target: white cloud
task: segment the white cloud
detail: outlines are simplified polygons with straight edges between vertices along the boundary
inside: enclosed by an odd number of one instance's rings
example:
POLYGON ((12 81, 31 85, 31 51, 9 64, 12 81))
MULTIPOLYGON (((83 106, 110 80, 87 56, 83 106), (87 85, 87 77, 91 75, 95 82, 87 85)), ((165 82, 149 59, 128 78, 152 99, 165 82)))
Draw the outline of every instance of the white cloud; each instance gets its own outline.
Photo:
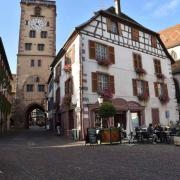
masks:
POLYGON ((156 7, 158 8, 154 11, 153 15, 157 17, 168 16, 169 14, 173 14, 171 13, 176 10, 180 3, 180 0, 168 0, 166 3, 161 5, 162 6, 156 7))

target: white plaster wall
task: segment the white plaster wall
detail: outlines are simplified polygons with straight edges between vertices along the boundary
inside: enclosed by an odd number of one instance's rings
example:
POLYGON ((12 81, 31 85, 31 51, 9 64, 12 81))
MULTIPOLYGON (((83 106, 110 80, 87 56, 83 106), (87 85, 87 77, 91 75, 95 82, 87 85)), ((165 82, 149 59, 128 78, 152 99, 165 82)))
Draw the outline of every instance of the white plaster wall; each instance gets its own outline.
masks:
MULTIPOLYGON (((55 70, 58 65, 60 62, 61 60, 61 74, 60 78, 59 85, 56 83, 54 83, 54 96, 55 97, 55 94, 58 87, 60 86, 60 100, 61 104, 65 95, 65 81, 71 77, 73 78, 73 88, 72 103, 75 104, 79 105, 80 104, 79 100, 80 82, 79 80, 80 78, 80 59, 79 55, 80 49, 79 43, 80 39, 78 35, 74 41, 73 41, 71 45, 68 49, 67 52, 71 49, 74 44, 75 46, 75 61, 72 65, 72 71, 70 75, 70 73, 66 73, 64 70, 65 59, 65 55, 60 59, 56 65, 53 70, 54 72, 54 77, 55 75, 55 70)), ((56 100, 54 97, 54 99, 56 102, 56 100)))
POLYGON ((177 59, 175 60, 180 60, 180 46, 178 46, 168 49, 168 51, 171 55, 172 51, 176 52, 177 56, 177 59))
POLYGON ((140 53, 142 57, 143 68, 147 71, 147 75, 143 78, 149 82, 150 95, 150 99, 147 104, 141 103, 143 105, 147 107, 145 111, 146 115, 146 122, 147 126, 152 121, 151 116, 151 108, 159 108, 160 114, 160 122, 165 125, 170 120, 177 121, 177 115, 176 108, 177 106, 175 98, 175 91, 174 84, 172 80, 172 75, 171 64, 169 59, 160 59, 161 61, 162 72, 166 77, 165 81, 168 85, 168 89, 170 100, 167 105, 162 105, 157 97, 155 97, 154 87, 154 83, 157 79, 154 73, 154 65, 153 58, 158 58, 151 55, 140 52, 127 48, 109 43, 102 40, 98 40, 95 38, 85 35, 82 36, 82 41, 84 45, 83 49, 85 50, 85 54, 83 54, 85 60, 83 63, 84 72, 83 73, 87 75, 85 78, 88 82, 83 85, 89 89, 83 92, 85 98, 87 102, 85 103, 93 103, 97 102, 98 94, 92 92, 92 87, 91 72, 95 72, 97 71, 109 73, 110 75, 114 75, 115 81, 115 93, 114 98, 123 98, 129 101, 131 100, 139 102, 137 97, 133 96, 132 79, 137 77, 135 71, 134 73, 134 68, 132 54, 134 52, 140 53), (115 47, 115 63, 107 68, 98 65, 96 61, 92 59, 89 59, 89 52, 88 41, 93 40, 99 42, 115 47), (165 112, 170 109, 170 118, 168 121, 165 117, 165 112))

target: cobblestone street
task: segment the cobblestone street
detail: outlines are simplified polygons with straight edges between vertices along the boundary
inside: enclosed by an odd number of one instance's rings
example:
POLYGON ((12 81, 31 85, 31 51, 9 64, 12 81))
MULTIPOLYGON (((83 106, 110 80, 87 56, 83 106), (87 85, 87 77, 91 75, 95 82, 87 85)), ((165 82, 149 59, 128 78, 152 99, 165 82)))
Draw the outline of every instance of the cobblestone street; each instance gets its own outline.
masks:
POLYGON ((70 140, 65 139, 61 137, 57 137, 48 132, 36 130, 26 130, 28 131, 23 131, 1 138, 0 139, 0 179, 3 180, 46 180, 72 180, 90 180, 94 179, 101 180, 115 180, 124 179, 139 180, 143 179, 164 180, 180 180, 180 148, 173 145, 114 145, 84 146, 84 142, 73 142, 70 140))

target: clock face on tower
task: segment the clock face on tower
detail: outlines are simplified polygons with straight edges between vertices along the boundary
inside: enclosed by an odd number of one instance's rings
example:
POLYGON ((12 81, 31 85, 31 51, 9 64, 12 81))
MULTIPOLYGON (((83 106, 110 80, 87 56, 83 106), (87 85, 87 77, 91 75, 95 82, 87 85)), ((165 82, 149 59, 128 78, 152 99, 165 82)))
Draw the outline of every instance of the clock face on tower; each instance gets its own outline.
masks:
POLYGON ((40 31, 46 26, 46 21, 42 19, 38 18, 33 18, 35 19, 31 19, 29 22, 29 25, 31 29, 35 30, 40 31))

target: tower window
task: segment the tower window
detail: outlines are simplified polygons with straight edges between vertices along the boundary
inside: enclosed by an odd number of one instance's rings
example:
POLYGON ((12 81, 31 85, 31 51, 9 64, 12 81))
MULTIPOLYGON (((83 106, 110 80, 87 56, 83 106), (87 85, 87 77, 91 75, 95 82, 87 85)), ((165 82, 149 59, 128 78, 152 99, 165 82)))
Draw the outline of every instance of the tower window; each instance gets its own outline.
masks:
POLYGON ((50 25, 49 20, 47 23, 47 27, 51 26, 50 25))
POLYGON ((27 87, 26 91, 27 89, 27 92, 33 92, 33 85, 31 84, 27 84, 26 89, 27 87))
POLYGON ((41 31, 41 38, 47 38, 47 31, 41 31))
POLYGON ((41 16, 41 9, 38 5, 36 8, 35 6, 34 12, 35 16, 41 16))
POLYGON ((28 20, 26 20, 26 25, 28 25, 28 20))
POLYGON ((30 38, 35 38, 36 36, 36 31, 34 30, 30 30, 29 35, 30 38))
POLYGON ((40 92, 44 92, 45 88, 45 86, 43 85, 38 85, 38 91, 40 92))
POLYGON ((42 44, 38 44, 38 51, 44 51, 44 46, 46 45, 42 44))
POLYGON ((34 60, 31 60, 31 67, 34 67, 34 60))
POLYGON ((25 43, 25 50, 31 50, 32 46, 32 43, 25 43))
POLYGON ((38 60, 38 67, 41 67, 41 60, 38 60))

